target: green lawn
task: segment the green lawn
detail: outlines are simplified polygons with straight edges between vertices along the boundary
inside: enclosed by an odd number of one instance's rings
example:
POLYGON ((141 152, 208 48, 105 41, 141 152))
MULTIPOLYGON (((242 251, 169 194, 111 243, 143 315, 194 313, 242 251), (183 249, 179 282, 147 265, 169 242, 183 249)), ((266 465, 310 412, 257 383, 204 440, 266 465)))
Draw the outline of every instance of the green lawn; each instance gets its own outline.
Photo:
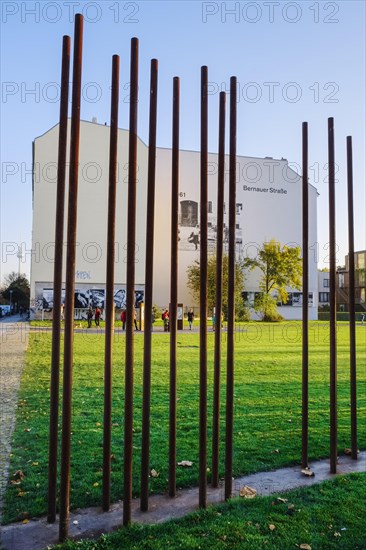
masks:
MULTIPOLYGON (((273 325, 260 323, 242 324, 235 336, 234 443, 233 471, 235 476, 301 462, 301 325, 298 321, 273 325)), ((17 469, 25 474, 20 484, 9 484, 5 497, 3 523, 44 514, 46 510, 47 481, 50 355, 51 351, 51 332, 34 331, 31 335, 20 391, 10 468, 10 482, 17 469)), ((101 504, 102 468, 104 335, 85 331, 75 334, 73 385, 73 414, 71 472, 71 508, 101 504)), ((177 468, 177 487, 198 485, 199 351, 199 334, 186 332, 178 334, 177 419, 177 461, 188 460, 193 462, 192 468, 177 468)), ((168 462, 169 362, 169 334, 153 333, 150 466, 158 472, 160 476, 151 478, 151 492, 165 492, 167 488, 168 462)), ((329 324, 313 322, 310 327, 309 460, 329 456, 329 324)), ((112 501, 121 500, 123 488, 123 429, 125 336, 119 332, 114 340, 112 463, 112 501)), ((338 323, 338 438, 339 452, 350 446, 349 373, 348 324, 338 323)), ((133 495, 139 494, 141 434, 142 365, 143 336, 137 332, 135 342, 135 371, 133 495)), ((357 325, 358 394, 358 420, 359 448, 366 448, 366 345, 366 327, 357 325)), ((214 333, 208 335, 209 394, 208 467, 211 460, 211 430, 214 333)), ((222 422, 220 472, 224 476, 225 376, 226 334, 223 332, 223 354, 221 396, 221 412, 222 422)))
POLYGON ((68 542, 54 548, 66 550, 82 550, 139 549, 162 550, 166 548, 177 548, 192 549, 209 548, 216 549, 237 548, 250 550, 268 548, 282 550, 292 550, 296 548, 321 549, 363 550, 365 546, 366 474, 351 474, 319 485, 300 490, 294 490, 279 496, 262 497, 248 501, 235 499, 228 503, 197 512, 182 519, 151 526, 133 525, 127 528, 123 528, 110 535, 104 535, 97 541, 68 542))

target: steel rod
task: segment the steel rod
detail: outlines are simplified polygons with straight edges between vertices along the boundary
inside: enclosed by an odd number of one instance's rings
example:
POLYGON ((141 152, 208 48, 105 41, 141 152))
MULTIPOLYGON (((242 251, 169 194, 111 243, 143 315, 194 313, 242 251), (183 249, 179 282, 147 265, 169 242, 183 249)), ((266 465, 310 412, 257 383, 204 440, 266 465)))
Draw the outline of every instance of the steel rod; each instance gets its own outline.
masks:
POLYGON ((61 80, 60 114, 59 131, 57 185, 55 230, 55 245, 53 291, 52 353, 51 362, 50 397, 49 451, 48 478, 48 510, 47 519, 48 523, 54 523, 56 519, 57 473, 58 437, 59 378, 60 364, 60 352, 62 281, 64 226, 65 194, 67 139, 69 84, 70 56, 70 44, 71 40, 69 36, 63 36, 61 80))
POLYGON ((110 507, 111 458, 111 438, 112 390, 112 351, 115 315, 114 304, 114 281, 116 206, 117 162, 118 132, 119 75, 120 59, 118 55, 114 55, 112 59, 112 83, 110 129, 109 169, 108 209, 107 232, 106 286, 105 317, 105 344, 104 367, 104 411, 103 434, 103 473, 102 496, 102 506, 104 511, 108 511, 110 507))
POLYGON ((308 123, 303 121, 302 128, 302 290, 303 294, 302 315, 302 468, 308 468, 308 376, 309 338, 308 334, 309 328, 308 302, 309 288, 309 221, 308 172, 308 123))
POLYGON ((201 141, 200 164, 200 364, 199 371, 200 375, 199 400, 199 506, 204 509, 207 504, 207 285, 208 271, 207 267, 208 253, 207 239, 208 223, 208 175, 207 173, 208 161, 208 66, 201 66, 201 141))
POLYGON ((225 127, 226 105, 226 96, 225 92, 220 92, 219 101, 219 132, 218 155, 218 180, 217 203, 217 230, 216 253, 216 278, 215 311, 216 318, 215 329, 214 366, 213 418, 212 431, 212 485, 215 489, 219 484, 219 449, 220 427, 220 377, 221 365, 222 307, 223 267, 223 235, 224 213, 224 192, 225 170, 225 127))
POLYGON ((334 118, 328 118, 328 155, 329 177, 329 234, 330 266, 330 473, 336 473, 337 469, 337 363, 336 350, 337 346, 336 335, 336 232, 335 209, 335 165, 334 142, 334 118))
POLYGON ((142 418, 142 438, 141 461, 141 486, 140 505, 141 511, 148 511, 149 473, 150 427, 151 376, 152 330, 153 284, 154 238, 155 196, 156 161, 156 140, 157 118, 157 95, 158 73, 158 61, 152 58, 151 63, 150 86, 149 144, 148 156, 147 205, 146 240, 145 285, 145 311, 144 344, 143 389, 142 418))
POLYGON ((70 456, 72 413, 72 383, 74 320, 74 302, 77 214, 78 178, 80 134, 80 109, 81 93, 82 57, 83 17, 79 13, 75 15, 73 74, 70 152, 69 186, 68 199, 67 249, 66 272, 65 321, 64 336, 64 357, 63 380, 62 421, 61 464, 60 491, 60 512, 59 539, 62 543, 68 536, 70 489, 70 456))
POLYGON ((176 385, 177 363, 177 314, 178 292, 178 204, 179 182, 179 113, 180 91, 180 81, 178 77, 174 77, 173 82, 173 113, 172 136, 172 187, 171 210, 171 269, 170 292, 170 391, 169 416, 169 496, 174 497, 176 493, 176 385))
POLYGON ((137 124, 138 102, 138 38, 131 38, 131 47, 130 86, 129 145, 128 187, 127 254, 126 315, 125 386, 124 468, 123 524, 128 525, 131 521, 132 477, 133 419, 133 387, 134 353, 134 325, 135 297, 134 293, 135 279, 135 266, 136 220, 136 186, 137 164, 137 124))
POLYGON ((234 366, 234 344, 235 322, 235 258, 236 236, 236 146, 237 130, 236 126, 237 122, 237 81, 236 77, 231 77, 230 82, 230 142, 229 147, 230 151, 229 166, 229 239, 228 262, 228 310, 227 333, 227 375, 226 398, 226 441, 225 464, 225 500, 230 499, 232 492, 233 432, 234 366))
POLYGON ((349 250, 348 254, 349 262, 349 312, 350 334, 350 387, 351 409, 351 450, 353 459, 358 459, 357 438, 357 416, 356 367, 356 337, 355 314, 355 270, 354 237, 353 175, 353 156, 352 137, 347 135, 347 177, 348 199, 348 232, 349 250))

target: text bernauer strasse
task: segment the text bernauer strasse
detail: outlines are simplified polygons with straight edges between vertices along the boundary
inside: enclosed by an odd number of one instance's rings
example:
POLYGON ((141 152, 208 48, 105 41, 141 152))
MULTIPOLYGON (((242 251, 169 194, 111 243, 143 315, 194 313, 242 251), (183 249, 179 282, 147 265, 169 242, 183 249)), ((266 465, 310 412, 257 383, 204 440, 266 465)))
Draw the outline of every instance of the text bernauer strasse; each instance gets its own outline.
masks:
POLYGON ((250 187, 246 185, 243 185, 243 190, 246 191, 263 192, 268 193, 266 192, 272 193, 283 194, 287 194, 287 190, 280 188, 280 189, 272 187, 268 188, 258 187, 250 187))

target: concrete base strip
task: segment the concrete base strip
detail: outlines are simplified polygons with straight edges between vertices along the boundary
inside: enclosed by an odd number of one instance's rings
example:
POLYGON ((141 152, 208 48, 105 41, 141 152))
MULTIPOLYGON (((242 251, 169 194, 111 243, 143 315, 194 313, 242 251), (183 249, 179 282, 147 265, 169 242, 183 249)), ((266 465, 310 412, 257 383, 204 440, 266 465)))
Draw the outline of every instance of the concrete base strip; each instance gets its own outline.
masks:
MULTIPOLYGON (((315 475, 310 477, 302 474, 300 467, 293 467, 255 474, 236 479, 233 483, 233 497, 239 496, 240 489, 246 485, 256 490, 259 497, 300 487, 307 487, 326 480, 334 479, 335 475, 366 471, 366 451, 362 451, 357 461, 347 456, 342 456, 339 461, 338 474, 334 475, 329 473, 329 460, 324 460, 312 463, 309 468, 315 475)), ((198 507, 198 487, 179 491, 176 497, 172 499, 165 495, 154 495, 149 498, 149 512, 140 512, 140 499, 134 499, 132 505, 132 521, 143 524, 159 523, 184 516, 189 513, 194 512, 198 507)), ((48 524, 45 517, 37 520, 32 520, 25 524, 19 523, 9 525, 2 528, 1 540, 4 550, 40 550, 58 542, 58 523, 48 524)), ((103 512, 101 508, 90 508, 76 511, 70 514, 70 527, 69 532, 70 538, 93 538, 116 529, 122 526, 123 508, 123 502, 112 505, 110 512, 103 512)), ((216 504, 224 501, 224 486, 214 489, 208 487, 208 496, 207 500, 209 504, 216 504)))

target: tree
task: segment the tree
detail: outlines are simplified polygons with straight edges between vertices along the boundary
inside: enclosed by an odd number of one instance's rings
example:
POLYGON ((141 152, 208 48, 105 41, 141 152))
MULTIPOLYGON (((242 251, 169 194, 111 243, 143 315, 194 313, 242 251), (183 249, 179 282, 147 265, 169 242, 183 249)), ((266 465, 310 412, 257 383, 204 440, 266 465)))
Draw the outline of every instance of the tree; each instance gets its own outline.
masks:
MULTIPOLYGON (((245 317, 246 311, 243 301, 242 294, 244 287, 244 282, 243 263, 237 260, 235 263, 235 301, 236 317, 241 319, 245 317)), ((210 255, 207 262, 208 276, 207 292, 208 310, 212 311, 215 306, 216 298, 216 255, 210 255)), ((193 299, 198 303, 200 299, 200 262, 196 259, 187 269, 188 280, 187 285, 191 292, 193 299)), ((223 310, 225 317, 227 316, 228 300, 228 255, 223 255, 223 279, 222 298, 223 310)))
POLYGON ((10 303, 10 300, 13 306, 20 307, 27 309, 29 308, 30 292, 30 285, 28 280, 25 274, 19 274, 15 272, 12 272, 4 278, 5 287, 2 293, 4 298, 10 303))
MULTIPOLYGON (((287 303, 288 297, 286 287, 292 287, 301 290, 302 262, 300 255, 300 247, 294 247, 282 246, 276 240, 272 239, 269 243, 264 243, 256 258, 245 258, 244 263, 245 267, 251 270, 258 268, 262 273, 259 287, 266 297, 261 300, 257 300, 257 310, 263 314, 263 320, 278 320, 273 318, 273 305, 275 301, 273 294, 276 293, 283 303, 287 303)), ((279 315, 276 308, 275 309, 277 316, 279 315)))

